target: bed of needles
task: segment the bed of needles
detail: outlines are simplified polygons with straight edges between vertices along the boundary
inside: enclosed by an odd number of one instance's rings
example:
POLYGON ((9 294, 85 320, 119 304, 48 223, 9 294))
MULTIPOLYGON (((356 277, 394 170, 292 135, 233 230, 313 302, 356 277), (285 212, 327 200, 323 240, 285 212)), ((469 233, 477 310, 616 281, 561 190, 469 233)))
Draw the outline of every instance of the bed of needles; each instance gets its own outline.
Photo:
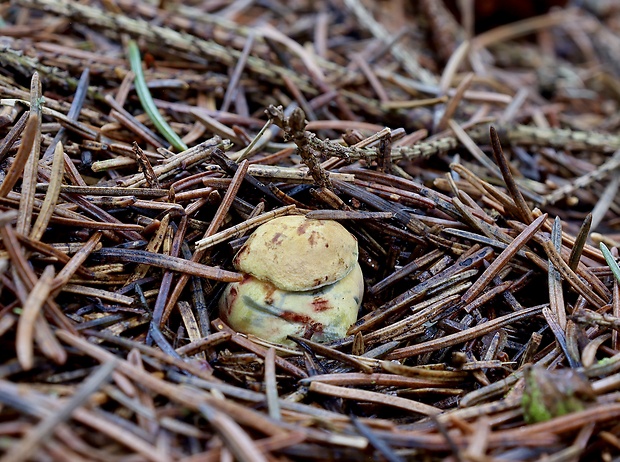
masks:
POLYGON ((15 0, 0 7, 0 461, 213 461, 360 460, 535 461, 617 460, 620 453, 620 298, 615 259, 620 233, 620 113, 620 8, 615 1, 579 1, 507 24, 479 20, 486 6, 516 2, 324 0, 267 1, 15 0), (287 348, 235 332, 218 318, 217 302, 225 283, 239 278, 231 259, 257 224, 287 213, 340 221, 358 240, 366 292, 359 319, 345 339, 325 345, 303 340, 287 348))

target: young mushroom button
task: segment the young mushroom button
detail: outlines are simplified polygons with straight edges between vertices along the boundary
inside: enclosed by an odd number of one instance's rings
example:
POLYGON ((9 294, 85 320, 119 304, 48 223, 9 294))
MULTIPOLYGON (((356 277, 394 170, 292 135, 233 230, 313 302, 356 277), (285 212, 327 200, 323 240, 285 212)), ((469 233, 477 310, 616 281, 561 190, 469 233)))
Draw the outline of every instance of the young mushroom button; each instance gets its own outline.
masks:
POLYGON ((219 302, 220 316, 235 330, 256 336, 275 343, 290 344, 286 335, 306 336, 318 341, 331 341, 344 337, 350 326, 356 321, 364 290, 363 276, 359 265, 357 239, 336 221, 307 219, 302 216, 287 216, 274 219, 256 229, 234 258, 233 263, 236 269, 244 274, 244 281, 228 284, 219 302))

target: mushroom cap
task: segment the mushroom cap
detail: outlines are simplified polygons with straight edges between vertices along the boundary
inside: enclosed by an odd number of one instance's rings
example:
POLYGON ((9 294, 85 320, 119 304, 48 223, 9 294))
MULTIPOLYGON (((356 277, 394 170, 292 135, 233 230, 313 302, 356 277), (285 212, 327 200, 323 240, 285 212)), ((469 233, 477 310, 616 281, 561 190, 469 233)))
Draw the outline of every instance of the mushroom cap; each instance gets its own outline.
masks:
POLYGON ((219 307, 221 319, 238 332, 254 335, 268 341, 288 345, 292 344, 287 335, 309 336, 316 341, 332 341, 346 336, 347 331, 356 321, 364 290, 363 274, 357 261, 349 274, 335 283, 310 291, 296 292, 280 290, 268 281, 263 281, 247 274, 242 282, 229 283, 219 301, 219 307))
POLYGON ((293 291, 303 291, 313 289, 336 282, 348 274, 356 263, 358 258, 357 239, 336 221, 308 219, 298 214, 274 219, 258 227, 238 252, 233 261, 235 268, 262 280, 270 282, 279 289, 293 291))

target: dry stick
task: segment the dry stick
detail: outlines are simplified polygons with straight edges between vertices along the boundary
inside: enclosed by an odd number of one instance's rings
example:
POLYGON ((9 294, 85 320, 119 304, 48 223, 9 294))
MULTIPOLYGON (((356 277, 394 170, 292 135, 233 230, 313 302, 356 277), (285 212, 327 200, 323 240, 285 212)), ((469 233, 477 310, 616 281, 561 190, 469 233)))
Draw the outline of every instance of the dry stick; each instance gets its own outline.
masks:
POLYGON ((272 347, 268 349, 264 362, 264 373, 265 393, 269 416, 275 420, 281 420, 281 414, 277 386, 277 381, 275 365, 275 361, 276 353, 275 349, 272 347))
MULTIPOLYGON (((203 337, 193 312, 191 306, 188 302, 184 301, 178 301, 177 306, 178 310, 181 315, 182 320, 186 330, 188 339, 193 342, 198 340, 203 337)), ((199 357, 202 359, 206 359, 203 353, 199 353, 199 357)))
MULTIPOLYGON (((36 342, 39 347, 39 351, 47 358, 52 360, 55 364, 64 365, 67 359, 67 352, 60 343, 47 320, 42 316, 36 316, 33 335, 36 342)), ((22 285, 22 288, 17 290, 22 294, 18 295, 20 300, 26 300, 28 297, 25 291, 25 286, 12 267, 11 271, 13 279, 13 281, 16 286, 22 285)), ((50 304, 50 300, 45 300, 46 304, 50 304)))
POLYGON ((23 131, 29 118, 30 111, 25 111, 17 122, 13 126, 0 143, 0 161, 4 160, 5 156, 9 150, 13 145, 19 136, 23 131))
POLYGON ((618 171, 614 171, 611 179, 605 188, 602 195, 600 195, 591 213, 592 217, 592 221, 591 228, 594 230, 598 228, 607 212, 610 208, 617 196, 617 193, 620 186, 620 174, 618 171))
POLYGON ((391 131, 388 131, 385 137, 382 137, 379 143, 377 150, 377 158, 378 170, 383 173, 392 173, 392 160, 391 156, 392 150, 392 142, 391 131))
MULTIPOLYGON (((620 285, 617 279, 615 279, 612 294, 612 315, 617 318, 620 317, 620 285)), ((620 342, 620 332, 614 329, 612 332, 611 343, 612 341, 612 348, 617 350, 618 346, 620 342)))
POLYGON ((511 197, 492 185, 476 176, 474 173, 462 165, 453 163, 449 167, 465 179, 484 196, 489 195, 498 202, 511 214, 518 216, 519 212, 517 207, 511 197))
POLYGON ((386 356, 386 360, 393 360, 407 358, 469 341, 495 331, 502 327, 538 314, 542 312, 543 305, 523 309, 523 310, 502 316, 478 325, 472 328, 468 329, 433 340, 402 348, 395 350, 386 356))
POLYGON ((533 220, 533 216, 531 211, 524 199, 514 179, 510 170, 510 167, 504 154, 501 145, 498 135, 494 127, 490 126, 490 135, 494 156, 511 197, 514 201, 520 213, 522 219, 524 223, 529 225, 533 220))
POLYGON ((259 413, 244 406, 227 400, 221 400, 192 388, 180 387, 158 378, 154 375, 147 372, 138 370, 130 363, 124 360, 119 360, 112 354, 100 347, 91 343, 84 339, 64 331, 58 331, 58 337, 65 342, 101 362, 106 362, 117 359, 117 370, 138 383, 154 392, 162 395, 173 401, 196 411, 202 402, 209 404, 220 411, 225 412, 240 423, 248 426, 268 435, 273 435, 287 433, 281 427, 259 413))
POLYGON ((53 283, 53 293, 56 294, 60 291, 63 285, 66 284, 73 275, 93 251, 99 242, 102 236, 102 232, 95 232, 79 251, 74 254, 71 259, 55 277, 53 283))
POLYGON ((267 121, 255 136, 247 147, 242 151, 238 153, 238 157, 236 158, 236 162, 239 163, 243 160, 247 159, 255 153, 264 147, 273 136, 273 132, 270 130, 269 132, 267 131, 271 125, 272 121, 268 119, 267 121))
MULTIPOLYGON (((562 288, 561 276, 558 270, 554 267, 552 262, 549 260, 548 278, 549 298, 550 310, 555 316, 559 325, 564 333, 566 329, 566 311, 562 288)), ((561 221, 559 217, 555 217, 553 228, 552 227, 551 241, 556 251, 560 252, 562 244, 561 239, 561 221)))
MULTIPOLYGON (((145 21, 131 18, 124 14, 117 14, 65 0, 19 0, 18 5, 47 11, 98 28, 107 29, 116 33, 127 33, 135 37, 139 36, 156 46, 164 44, 170 48, 199 55, 204 58, 218 61, 225 65, 231 66, 241 57, 241 52, 233 48, 225 47, 213 41, 204 40, 192 35, 178 32, 170 28, 153 25, 145 21)), ((248 56, 246 67, 252 72, 267 80, 279 81, 278 75, 286 74, 298 84, 303 90, 313 93, 317 91, 311 86, 308 78, 293 71, 283 67, 253 56, 248 56)))
MULTIPOLYGON (((611 293, 600 279, 594 275, 592 271, 582 263, 579 263, 576 271, 572 271, 564 261, 564 257, 558 252, 557 252, 553 246, 549 246, 549 250, 546 250, 547 253, 551 252, 556 256, 553 258, 559 258, 563 261, 555 266, 573 287, 575 291, 582 293, 581 290, 591 293, 595 296, 594 291, 600 296, 599 301, 607 298, 611 298, 611 293), (572 278, 576 278, 578 274, 583 281, 582 286, 579 290, 577 287, 578 282, 572 281, 572 278)), ((546 271, 548 266, 540 256, 531 252, 526 252, 526 256, 534 262, 540 268, 546 271)), ((548 236, 539 234, 535 236, 535 240, 546 248, 547 246, 548 236)), ((521 231, 524 227, 522 223, 508 220, 509 225, 521 231)))
MULTIPOLYGON (((166 146, 166 142, 146 126, 140 122, 123 107, 112 95, 106 95, 105 100, 113 109, 111 111, 111 116, 115 118, 118 122, 142 138, 153 147, 157 148, 166 146)), ((135 76, 132 71, 131 74, 135 76)))
MULTIPOLYGON (((173 272, 169 270, 164 272, 154 305, 147 336, 146 343, 150 345, 153 339, 161 349, 170 356, 179 358, 178 356, 162 332, 161 329, 167 318, 165 311, 166 305, 172 282, 173 276, 173 272)), ((171 235, 173 230, 169 227, 164 242, 163 254, 169 258, 177 258, 180 253, 187 228, 188 220, 188 215, 183 215, 177 229, 172 238, 171 235)))
MULTIPOLYGON (((545 241, 543 244, 544 249, 549 259, 553 264, 554 266, 562 275, 572 287, 576 291, 586 299, 591 304, 598 309, 607 303, 604 299, 594 292, 591 287, 587 284, 574 272, 570 268, 559 253, 555 249, 554 245, 549 241, 545 241)), ((528 258, 532 258, 531 253, 527 252, 528 258)))
MULTIPOLYGON (((180 168, 184 169, 211 156, 213 150, 224 144, 219 137, 213 137, 181 153, 177 153, 166 159, 164 163, 153 168, 159 179, 161 180, 167 177, 180 168)), ((145 182, 144 178, 142 174, 135 174, 124 178, 119 182, 119 186, 134 188, 142 186, 145 182)), ((93 169, 95 172, 95 164, 93 164, 93 169)))
MULTIPOLYGON (((223 199, 204 236, 205 238, 214 234, 221 226, 227 213, 235 198, 249 167, 249 162, 246 160, 240 163, 228 189, 223 199)), ((189 274, 182 274, 179 279, 170 296, 164 310, 164 320, 166 319, 176 303, 189 279, 189 274)), ((205 250, 196 249, 190 262, 196 265, 204 256, 205 250)), ((240 276, 238 273, 233 273, 240 276)), ((209 332, 204 332, 205 335, 209 332)), ((242 279, 236 279, 239 281, 242 279)))
POLYGON ((546 307, 541 311, 549 327, 553 333, 558 344, 568 361, 571 368, 577 368, 581 366, 580 361, 575 360, 571 354, 569 347, 567 343, 566 332, 559 324, 555 314, 548 308, 546 307))
POLYGON ((38 73, 35 72, 32 77, 31 84, 31 112, 37 113, 37 117, 38 125, 34 135, 34 140, 27 160, 24 169, 22 177, 21 194, 19 209, 20 214, 17 219, 16 226, 16 230, 19 234, 26 235, 30 234, 32 215, 34 204, 38 165, 40 153, 41 137, 40 125, 41 119, 41 107, 42 103, 41 86, 38 73))
MULTIPOLYGON (((97 140, 101 137, 98 131, 91 128, 87 125, 75 120, 70 119, 64 114, 48 107, 42 106, 39 111, 44 115, 54 117, 62 125, 88 140, 97 140)), ((8 105, 12 105, 19 103, 30 107, 32 102, 20 99, 1 99, 0 104, 8 105)))
POLYGON ((20 316, 17 328, 16 341, 16 352, 18 361, 24 370, 29 370, 34 366, 33 353, 33 339, 36 319, 39 315, 41 309, 48 297, 51 291, 51 284, 54 274, 54 267, 50 265, 46 267, 41 276, 34 286, 23 305, 23 310, 20 316))
POLYGON ((0 186, 0 197, 6 197, 12 189, 21 175, 29 157, 36 138, 40 123, 39 122, 40 118, 38 112, 31 111, 29 115, 19 148, 11 166, 4 180, 0 186))
MULTIPOLYGON (((419 80, 426 84, 436 84, 436 78, 432 73, 420 66, 418 58, 410 48, 405 49, 402 45, 392 43, 389 49, 392 54, 415 80, 419 80)), ((358 21, 369 30, 374 37, 386 44, 392 42, 391 34, 379 23, 375 20, 360 0, 345 0, 346 5, 355 15, 358 21)))
POLYGON ((383 320, 402 311, 405 307, 424 295, 431 289, 445 282, 449 278, 481 265, 484 260, 489 257, 492 251, 489 246, 479 250, 473 255, 466 259, 458 262, 439 273, 401 294, 388 302, 380 308, 359 319, 348 331, 348 335, 353 335, 364 330, 366 330, 383 320))
POLYGON ((589 213, 584 220, 580 228, 572 248, 569 258, 568 264, 571 270, 576 271, 580 261, 583 250, 589 235, 592 221, 592 215, 593 214, 589 213))
POLYGON ((295 108, 289 117, 287 117, 281 107, 277 107, 270 105, 266 111, 268 116, 273 123, 282 129, 285 134, 285 139, 291 139, 297 146, 298 153, 308 168, 316 184, 321 188, 332 189, 333 187, 329 174, 322 166, 314 151, 315 151, 310 140, 316 138, 305 130, 307 123, 304 112, 301 108, 295 108))
POLYGON ((69 419, 74 411, 89 399, 91 395, 107 382, 114 369, 116 364, 115 359, 105 363, 101 366, 84 381, 74 395, 61 407, 52 412, 37 425, 31 428, 22 439, 18 443, 13 445, 8 451, 0 460, 0 462, 19 462, 29 459, 37 450, 51 435, 59 424, 69 419))
POLYGON ((578 190, 586 187, 593 183, 601 180, 611 173, 613 171, 620 168, 620 149, 614 153, 612 157, 599 166, 595 170, 577 178, 572 179, 568 184, 543 197, 543 200, 541 206, 552 204, 568 196, 578 190))
MULTIPOLYGON (((170 214, 166 214, 161 220, 155 233, 147 245, 145 251, 154 253, 158 252, 162 245, 170 222, 170 214)), ((140 264, 135 269, 132 275, 128 279, 124 286, 126 286, 144 277, 150 268, 150 265, 144 264, 140 264)))
POLYGON ((221 343, 228 341, 231 337, 232 334, 224 332, 219 332, 211 334, 200 339, 189 343, 178 348, 176 348, 176 352, 180 355, 191 355, 205 350, 216 346, 221 343))
POLYGON ((309 340, 294 336, 289 337, 298 344, 304 345, 315 353, 324 357, 342 362, 342 363, 353 367, 366 373, 370 373, 374 372, 372 367, 349 355, 324 345, 309 340))
POLYGON ((463 296, 460 300, 465 304, 470 303, 477 297, 499 272, 515 255, 534 235, 539 230, 543 223, 547 218, 547 213, 539 217, 520 233, 502 252, 489 266, 463 296))
POLYGON ((159 349, 145 345, 144 343, 135 341, 122 337, 114 335, 104 331, 97 331, 85 330, 83 334, 92 336, 120 346, 129 350, 134 350, 139 351, 144 355, 152 357, 160 362, 171 366, 189 374, 210 382, 217 381, 212 375, 210 371, 203 369, 203 367, 191 362, 185 361, 181 358, 170 355, 159 349))
POLYGON ((370 294, 377 294, 393 283, 405 277, 409 274, 420 269, 424 266, 437 259, 443 255, 443 251, 438 249, 434 249, 401 267, 383 279, 367 289, 370 294))
MULTIPOLYGON (((356 119, 355 115, 346 103, 340 92, 333 90, 326 80, 321 68, 317 64, 315 58, 312 54, 308 53, 306 49, 296 41, 292 39, 268 23, 266 23, 260 28, 260 32, 264 37, 278 42, 284 45, 302 61, 313 84, 323 95, 333 93, 333 101, 343 115, 343 119, 352 120, 356 119)), ((292 79, 289 80, 294 83, 292 79)))
POLYGON ((458 140, 465 146, 475 159, 497 177, 501 178, 501 172, 478 146, 459 124, 453 120, 449 120, 448 124, 458 140))
POLYGON ((553 26, 561 24, 572 18, 567 11, 559 10, 548 14, 533 17, 494 28, 475 37, 472 41, 472 45, 474 49, 484 48, 490 45, 495 45, 501 42, 517 38, 521 36, 529 34, 541 29, 549 28, 553 26))
MULTIPOLYGON (((9 255, 15 269, 23 283, 29 291, 33 288, 37 280, 36 276, 22 252, 15 231, 10 224, 0 227, 0 236, 9 255)), ((59 327, 61 327, 71 332, 77 333, 76 329, 64 314, 55 302, 49 299, 45 302, 50 311, 50 314, 59 327)), ((61 350, 65 356, 64 350, 61 350)))
POLYGON ((233 99, 237 93, 238 85, 249 55, 253 46, 255 38, 255 34, 251 32, 248 36, 245 44, 229 82, 220 110, 222 112, 227 112, 233 99))
MULTIPOLYGON (((63 193, 96 196, 110 196, 114 197, 125 196, 139 197, 160 198, 168 195, 169 191, 165 189, 143 188, 137 188, 115 187, 63 185, 61 185, 59 190, 63 193)), ((49 189, 49 185, 45 184, 37 184, 37 191, 41 192, 45 192, 49 189)))
POLYGON ((199 410, 211 424, 218 431, 219 435, 226 444, 226 447, 235 458, 241 462, 267 462, 267 458, 258 448, 249 436, 237 423, 224 413, 217 411, 208 404, 204 403, 199 406, 199 410))
POLYGON ((36 241, 40 240, 48 225, 57 203, 61 188, 64 170, 64 159, 63 144, 59 141, 56 145, 53 156, 52 167, 50 174, 50 179, 45 198, 41 207, 40 212, 30 233, 29 239, 36 241))
MULTIPOLYGON (((89 79, 89 69, 85 68, 82 73, 76 89, 72 103, 67 116, 70 119, 77 120, 79 116, 82 107, 88 91, 89 79)), ((64 143, 67 134, 67 130, 65 127, 61 127, 48 147, 42 157, 44 161, 53 156, 58 143, 64 143)))
POLYGON ((234 130, 230 128, 226 125, 216 119, 216 118, 209 115, 204 111, 198 110, 190 110, 191 114, 195 117, 204 125, 211 131, 225 139, 227 139, 237 144, 242 144, 244 143, 234 130))
POLYGON ((570 318, 576 322, 591 325, 595 325, 603 327, 607 327, 615 329, 620 329, 620 318, 614 316, 609 314, 601 313, 592 310, 581 308, 576 309, 570 318))
MULTIPOLYGON (((248 173, 254 177, 265 178, 277 180, 292 180, 296 182, 307 183, 312 183, 313 179, 311 174, 307 168, 294 168, 277 166, 252 164, 249 168, 248 173)), ((354 175, 343 173, 330 172, 330 177, 342 181, 353 182, 355 179, 354 175)))
POLYGON ((65 284, 60 287, 60 291, 84 295, 89 297, 98 298, 122 305, 132 305, 135 300, 131 297, 101 289, 74 284, 65 284))
POLYGON ((238 282, 242 280, 242 275, 239 273, 228 271, 198 263, 178 257, 133 249, 111 248, 105 248, 97 251, 97 255, 110 258, 117 261, 124 262, 130 262, 146 264, 182 273, 188 278, 190 275, 225 282, 238 282))
POLYGON ((149 160, 142 149, 139 147, 138 143, 134 141, 132 145, 132 148, 138 164, 138 170, 141 171, 144 176, 148 188, 159 189, 160 187, 159 182, 156 174, 155 173, 149 160))
MULTIPOLYGON (((154 398, 148 391, 143 389, 140 387, 133 387, 130 383, 135 400, 137 394, 137 399, 142 407, 147 409, 151 412, 153 417, 149 418, 140 414, 136 415, 136 419, 139 426, 143 428, 151 435, 157 435, 161 429, 160 422, 156 417, 156 410, 154 402, 154 398)), ((133 364, 139 370, 144 371, 144 364, 139 351, 134 349, 129 352, 127 356, 127 361, 133 364)), ((123 376, 117 373, 113 375, 113 379, 118 381, 119 385, 122 380, 118 378, 123 376)))
POLYGON ((395 407, 419 414, 430 416, 441 414, 441 409, 422 403, 408 399, 389 395, 382 393, 358 389, 349 388, 331 385, 320 382, 311 382, 309 388, 311 392, 319 393, 346 399, 352 399, 358 401, 365 401, 379 404, 385 406, 395 407))
POLYGON ((449 101, 443 114, 440 119, 438 123, 435 131, 438 132, 444 130, 449 121, 457 110, 458 106, 462 100, 464 93, 468 89, 472 82, 474 77, 474 73, 468 73, 462 80, 458 86, 454 95, 449 101))
MULTIPOLYGON (((368 81, 368 82, 382 104, 390 102, 390 99, 386 91, 366 60, 360 53, 355 53, 353 56, 353 61, 364 75, 368 81)), ((305 108, 301 107, 307 112, 305 108)))
POLYGON ((196 243, 196 250, 203 251, 212 246, 222 242, 228 239, 233 239, 241 236, 249 230, 262 224, 274 218, 291 213, 296 209, 295 205, 287 205, 259 215, 212 235, 199 240, 196 243))
MULTIPOLYGON (((267 349, 251 341, 244 335, 237 333, 225 324, 218 318, 211 322, 219 331, 231 334, 231 341, 239 346, 252 352, 263 358, 267 355, 267 349)), ((303 378, 307 377, 307 373, 290 362, 279 356, 275 356, 275 363, 283 370, 298 378, 303 378)))
POLYGON ((390 219, 394 217, 394 212, 374 212, 350 210, 329 210, 314 210, 307 213, 305 215, 308 219, 329 220, 371 220, 390 219))

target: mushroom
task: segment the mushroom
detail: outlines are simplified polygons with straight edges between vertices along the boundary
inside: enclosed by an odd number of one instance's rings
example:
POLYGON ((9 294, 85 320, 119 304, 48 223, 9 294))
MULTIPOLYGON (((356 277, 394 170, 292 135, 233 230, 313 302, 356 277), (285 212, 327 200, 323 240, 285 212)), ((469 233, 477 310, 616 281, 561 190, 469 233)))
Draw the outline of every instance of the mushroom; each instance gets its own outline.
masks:
POLYGON ((220 317, 234 329, 275 343, 290 344, 287 335, 305 336, 317 341, 331 341, 344 337, 350 326, 356 321, 364 290, 363 276, 358 261, 357 240, 340 223, 329 220, 314 220, 299 216, 284 216, 272 220, 257 228, 235 256, 233 262, 236 269, 245 275, 241 282, 229 283, 219 301, 220 317))

